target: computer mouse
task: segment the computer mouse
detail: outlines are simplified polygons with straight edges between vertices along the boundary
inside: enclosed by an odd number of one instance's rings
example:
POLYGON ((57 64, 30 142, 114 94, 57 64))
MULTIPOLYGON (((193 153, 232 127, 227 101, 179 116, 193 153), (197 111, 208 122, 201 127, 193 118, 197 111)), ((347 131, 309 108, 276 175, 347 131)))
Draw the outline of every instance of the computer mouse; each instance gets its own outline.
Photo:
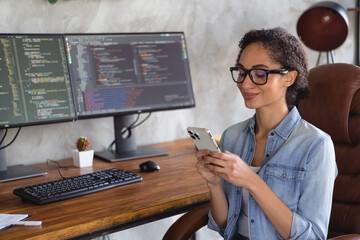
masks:
POLYGON ((149 160, 144 162, 139 165, 140 169, 141 170, 147 172, 152 172, 158 170, 160 170, 160 167, 156 162, 152 160, 149 160))

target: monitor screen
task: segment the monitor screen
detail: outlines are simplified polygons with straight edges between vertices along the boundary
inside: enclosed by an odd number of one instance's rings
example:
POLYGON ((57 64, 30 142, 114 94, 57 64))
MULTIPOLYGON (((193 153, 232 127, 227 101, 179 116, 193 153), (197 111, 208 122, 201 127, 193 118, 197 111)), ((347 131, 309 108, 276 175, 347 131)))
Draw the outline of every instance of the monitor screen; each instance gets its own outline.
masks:
POLYGON ((67 64, 67 60, 63 35, 55 34, 0 34, 0 182, 45 174, 46 173, 28 167, 23 165, 7 166, 5 150, 6 145, 4 140, 7 132, 7 128, 75 120, 76 116, 67 64))
POLYGON ((131 139, 122 139, 120 131, 130 125, 129 114, 194 107, 195 103, 191 81, 185 37, 183 32, 165 32, 161 33, 122 33, 100 34, 66 34, 65 37, 68 63, 77 114, 79 119, 109 116, 114 116, 116 156, 106 151, 105 155, 110 154, 109 156, 96 155, 110 161, 116 161, 120 159, 129 159, 153 155, 133 153, 141 151, 136 146, 133 133, 131 139), (126 155, 121 157, 122 153, 126 155))
POLYGON ((180 33, 143 33, 127 34, 81 34, 65 36, 68 62, 78 117, 82 118, 106 116, 139 112, 148 112, 171 109, 194 107, 194 100, 184 34, 180 33))
POLYGON ((30 35, 0 34, 0 128, 4 128, 71 120, 76 119, 70 81, 67 65, 65 47, 62 35, 30 35))

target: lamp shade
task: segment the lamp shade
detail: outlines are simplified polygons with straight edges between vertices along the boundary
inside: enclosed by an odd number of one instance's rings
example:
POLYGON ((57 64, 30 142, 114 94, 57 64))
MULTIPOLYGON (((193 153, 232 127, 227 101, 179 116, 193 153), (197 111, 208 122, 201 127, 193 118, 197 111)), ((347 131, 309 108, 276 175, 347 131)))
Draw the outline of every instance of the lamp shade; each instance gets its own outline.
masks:
POLYGON ((312 6, 301 15, 297 23, 297 31, 298 35, 305 45, 311 49, 317 51, 322 51, 326 52, 335 49, 341 45, 345 40, 347 36, 348 32, 349 19, 345 9, 335 2, 327 1, 317 3, 312 6))

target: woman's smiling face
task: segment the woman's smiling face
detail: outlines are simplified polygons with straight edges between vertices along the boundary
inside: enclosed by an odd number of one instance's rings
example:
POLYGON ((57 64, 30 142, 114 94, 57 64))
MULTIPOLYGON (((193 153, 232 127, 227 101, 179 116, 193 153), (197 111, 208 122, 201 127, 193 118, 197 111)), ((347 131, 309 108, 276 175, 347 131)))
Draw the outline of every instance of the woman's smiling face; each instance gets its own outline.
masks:
MULTIPOLYGON (((266 106, 276 105, 280 103, 286 104, 285 97, 286 91, 288 86, 285 81, 285 75, 277 74, 269 74, 267 83, 264 85, 257 85, 252 82, 248 74, 245 79, 243 83, 238 83, 237 85, 241 93, 244 98, 245 104, 248 108, 257 109, 266 106)), ((272 61, 269 55, 269 51, 266 50, 261 43, 256 42, 247 46, 243 51, 240 57, 239 61, 238 66, 247 69, 264 69, 269 70, 278 69, 282 68, 282 66, 272 61)))

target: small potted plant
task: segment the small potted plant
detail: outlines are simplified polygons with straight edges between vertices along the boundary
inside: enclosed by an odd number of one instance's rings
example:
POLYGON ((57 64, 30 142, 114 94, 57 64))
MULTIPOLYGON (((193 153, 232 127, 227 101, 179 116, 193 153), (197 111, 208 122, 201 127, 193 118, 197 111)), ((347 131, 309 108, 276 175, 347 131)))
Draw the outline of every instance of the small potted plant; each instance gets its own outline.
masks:
POLYGON ((76 145, 76 150, 75 148, 72 152, 72 154, 74 165, 81 168, 81 167, 85 167, 92 166, 94 153, 94 150, 89 149, 91 141, 86 137, 82 137, 78 138, 75 145, 76 145))

